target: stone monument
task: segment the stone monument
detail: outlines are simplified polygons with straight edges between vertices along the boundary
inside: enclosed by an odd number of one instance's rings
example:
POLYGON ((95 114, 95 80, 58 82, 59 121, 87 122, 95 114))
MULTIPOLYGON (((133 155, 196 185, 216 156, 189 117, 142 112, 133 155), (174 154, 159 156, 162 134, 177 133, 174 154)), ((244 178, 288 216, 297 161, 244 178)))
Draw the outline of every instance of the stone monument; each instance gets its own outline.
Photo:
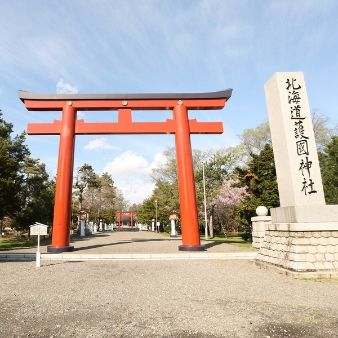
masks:
POLYGON ((263 266, 273 266, 297 276, 314 275, 330 276, 338 274, 338 205, 326 205, 324 195, 314 134, 304 77, 302 72, 289 72, 285 73, 275 73, 271 79, 265 84, 265 90, 276 170, 280 202, 280 207, 271 209, 272 223, 266 227, 265 236, 256 260, 257 264, 263 266))

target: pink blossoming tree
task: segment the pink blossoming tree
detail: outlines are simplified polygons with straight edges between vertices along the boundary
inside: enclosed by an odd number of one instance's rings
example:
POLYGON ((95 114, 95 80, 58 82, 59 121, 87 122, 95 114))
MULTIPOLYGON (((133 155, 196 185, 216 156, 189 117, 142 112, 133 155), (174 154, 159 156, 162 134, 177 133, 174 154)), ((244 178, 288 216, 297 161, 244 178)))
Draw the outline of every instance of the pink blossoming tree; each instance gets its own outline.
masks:
POLYGON ((224 181, 220 190, 218 194, 210 204, 210 205, 215 207, 217 209, 218 219, 219 225, 220 225, 225 236, 226 236, 227 231, 238 231, 238 226, 240 222, 239 212, 239 208, 244 199, 249 195, 247 192, 245 187, 236 187, 238 180, 230 179, 224 181))

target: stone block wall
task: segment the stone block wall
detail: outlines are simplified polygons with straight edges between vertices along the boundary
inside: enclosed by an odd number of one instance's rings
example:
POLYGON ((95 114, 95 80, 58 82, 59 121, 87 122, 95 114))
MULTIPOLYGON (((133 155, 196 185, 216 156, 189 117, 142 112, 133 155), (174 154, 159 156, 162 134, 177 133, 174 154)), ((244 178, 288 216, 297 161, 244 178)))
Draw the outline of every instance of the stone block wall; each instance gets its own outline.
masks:
POLYGON ((251 218, 252 224, 252 247, 259 250, 263 242, 265 235, 265 230, 271 223, 271 216, 256 216, 251 218))
POLYGON ((312 272, 330 274, 334 274, 338 273, 338 230, 326 231, 284 231, 267 229, 265 232, 265 236, 256 260, 260 262, 271 264, 284 269, 297 272, 312 272))

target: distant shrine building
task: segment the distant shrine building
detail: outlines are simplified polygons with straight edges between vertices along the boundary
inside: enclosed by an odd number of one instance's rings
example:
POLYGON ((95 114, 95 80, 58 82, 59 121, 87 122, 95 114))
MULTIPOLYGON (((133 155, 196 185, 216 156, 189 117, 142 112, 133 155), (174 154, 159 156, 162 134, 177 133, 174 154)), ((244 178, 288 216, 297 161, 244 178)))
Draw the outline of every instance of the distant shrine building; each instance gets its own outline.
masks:
POLYGON ((115 223, 117 227, 135 227, 136 223, 136 216, 137 216, 135 212, 116 212, 115 215, 115 223))

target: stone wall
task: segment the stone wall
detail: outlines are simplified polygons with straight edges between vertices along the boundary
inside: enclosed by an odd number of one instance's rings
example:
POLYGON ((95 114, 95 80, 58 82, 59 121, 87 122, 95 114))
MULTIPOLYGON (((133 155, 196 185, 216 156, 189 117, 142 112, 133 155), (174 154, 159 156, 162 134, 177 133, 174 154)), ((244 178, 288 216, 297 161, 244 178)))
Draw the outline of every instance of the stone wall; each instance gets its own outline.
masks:
POLYGON ((257 262, 266 263, 285 269, 296 272, 316 272, 316 274, 338 274, 338 230, 324 231, 284 231, 268 228, 265 233, 265 237, 257 257, 257 262))
POLYGON ((265 230, 267 226, 271 224, 271 216, 256 216, 251 218, 252 224, 252 247, 259 250, 263 242, 265 235, 265 230))

